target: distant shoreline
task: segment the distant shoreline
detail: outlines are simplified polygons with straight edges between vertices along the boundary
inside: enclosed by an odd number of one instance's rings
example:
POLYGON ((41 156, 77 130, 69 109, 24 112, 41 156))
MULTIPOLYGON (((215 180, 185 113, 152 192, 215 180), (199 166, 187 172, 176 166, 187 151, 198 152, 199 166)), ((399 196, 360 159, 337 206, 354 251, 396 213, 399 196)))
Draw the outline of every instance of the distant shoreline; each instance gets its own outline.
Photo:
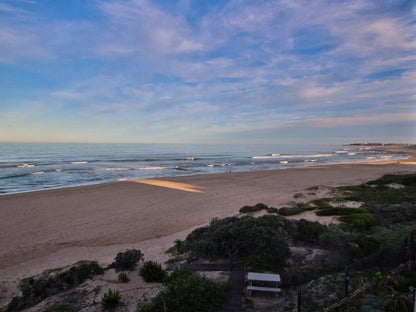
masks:
MULTIPOLYGON (((249 172, 281 170, 300 168, 316 167, 330 165, 335 165, 354 164, 374 162, 375 163, 382 163, 390 161, 394 162, 408 159, 413 154, 416 152, 416 144, 375 143, 351 143, 353 144, 337 145, 338 146, 357 146, 370 147, 392 154, 401 155, 403 156, 390 160, 379 159, 367 160, 362 159, 358 160, 343 160, 325 163, 319 162, 309 162, 309 160, 305 160, 305 162, 295 166, 289 166, 280 168, 264 169, 244 170, 234 171, 240 173, 249 172)), ((0 192, 0 198, 15 195, 42 192, 46 192, 56 190, 61 190, 99 185, 103 185, 115 183, 120 183, 137 180, 139 178, 125 178, 118 181, 108 181, 104 180, 100 181, 86 182, 77 183, 66 185, 49 187, 43 189, 35 188, 35 189, 0 192)), ((228 173, 232 172, 232 170, 227 170, 227 167, 224 167, 224 172, 207 172, 203 173, 195 172, 190 172, 181 174, 163 175, 163 178, 180 177, 228 173)), ((153 179, 156 177, 149 177, 143 179, 153 179)), ((282 161, 281 164, 286 164, 286 161, 282 161)), ((267 158, 267 156, 261 156, 260 158, 267 158)), ((190 159, 194 160, 194 157, 187 157, 190 159)), ((83 164, 89 163, 84 160, 83 164)), ((280 155, 283 157, 286 155, 280 155)))

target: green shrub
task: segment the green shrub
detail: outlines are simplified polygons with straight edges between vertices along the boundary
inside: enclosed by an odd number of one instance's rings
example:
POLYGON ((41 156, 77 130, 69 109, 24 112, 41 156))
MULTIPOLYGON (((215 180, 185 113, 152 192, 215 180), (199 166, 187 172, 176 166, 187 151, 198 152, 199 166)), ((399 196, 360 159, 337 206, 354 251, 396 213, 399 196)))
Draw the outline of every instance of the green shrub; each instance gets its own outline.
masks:
POLYGON ((126 274, 127 273, 121 272, 118 275, 118 281, 122 283, 127 283, 129 280, 126 274))
POLYGON ((377 225, 377 221, 371 214, 367 213, 357 213, 359 214, 355 214, 340 216, 339 219, 340 221, 345 223, 349 228, 359 230, 364 230, 368 229, 373 226, 377 225))
MULTIPOLYGON (((166 306, 168 312, 174 312, 178 311, 185 312, 206 312, 215 311, 222 306, 225 298, 226 286, 209 280, 207 278, 194 275, 188 270, 175 270, 168 279, 165 290, 166 306)), ((159 293, 150 303, 142 307, 141 312, 158 312, 163 311, 163 293, 159 293)))
POLYGON ((416 173, 412 173, 414 174, 393 175, 392 174, 386 175, 376 180, 371 181, 367 182, 367 184, 374 185, 383 185, 395 183, 393 184, 399 184, 407 186, 416 186, 416 173))
POLYGON ((111 288, 110 288, 107 293, 105 293, 102 297, 101 301, 101 305, 106 309, 112 309, 118 306, 121 302, 121 297, 118 291, 112 291, 111 288))
POLYGON ((38 278, 27 278, 21 281, 19 285, 21 292, 21 296, 15 297, 12 300, 8 305, 6 309, 7 312, 20 311, 36 304, 48 297, 70 289, 82 283, 87 279, 97 274, 103 274, 103 269, 98 264, 97 262, 82 261, 66 270, 49 270, 44 273, 38 278))
POLYGON ((305 207, 300 207, 297 206, 293 207, 285 207, 281 208, 278 210, 278 214, 284 216, 289 216, 296 215, 302 213, 307 210, 305 207))
POLYGON ((228 258, 231 262, 235 260, 245 261, 249 265, 255 265, 264 269, 280 268, 284 265, 285 261, 289 254, 289 250, 283 230, 285 226, 285 220, 278 216, 268 214, 258 218, 247 216, 239 218, 231 217, 219 220, 213 220, 209 226, 197 229, 188 235, 184 244, 186 251, 189 251, 192 257, 203 257, 211 259, 221 259, 228 258))
POLYGON ((78 311, 78 309, 73 307, 73 306, 65 302, 58 302, 48 307, 41 311, 44 312, 73 312, 78 311))
POLYGON ((266 209, 267 213, 278 213, 278 209, 274 207, 269 207, 266 209))
POLYGON ((261 210, 267 210, 268 208, 268 206, 262 203, 259 203, 254 206, 254 207, 260 211, 261 210))
POLYGON ((329 203, 333 200, 330 198, 319 198, 321 199, 316 199, 310 202, 313 204, 319 209, 332 208, 332 205, 329 203))
POLYGON ((146 261, 141 269, 140 268, 139 274, 145 281, 146 282, 161 282, 165 281, 167 275, 165 270, 163 270, 160 264, 156 262, 151 261, 147 261, 147 263, 146 261))
POLYGON ((126 250, 128 251, 118 253, 111 267, 115 268, 116 272, 126 270, 130 270, 130 271, 135 269, 137 262, 143 259, 143 255, 140 250, 132 249, 130 250, 126 250))
POLYGON ((367 213, 367 210, 363 208, 357 208, 339 207, 334 207, 330 208, 326 208, 322 209, 316 211, 315 214, 319 216, 333 216, 338 215, 338 216, 355 214, 366 213, 367 213))
POLYGON ((303 242, 313 243, 317 243, 318 239, 319 236, 327 230, 327 227, 317 222, 308 221, 304 219, 300 219, 302 220, 294 221, 296 225, 296 229, 292 234, 293 238, 298 241, 303 242))
POLYGON ((241 213, 250 213, 259 211, 264 210, 268 210, 268 206, 262 203, 259 203, 254 206, 244 206, 238 211, 241 213))

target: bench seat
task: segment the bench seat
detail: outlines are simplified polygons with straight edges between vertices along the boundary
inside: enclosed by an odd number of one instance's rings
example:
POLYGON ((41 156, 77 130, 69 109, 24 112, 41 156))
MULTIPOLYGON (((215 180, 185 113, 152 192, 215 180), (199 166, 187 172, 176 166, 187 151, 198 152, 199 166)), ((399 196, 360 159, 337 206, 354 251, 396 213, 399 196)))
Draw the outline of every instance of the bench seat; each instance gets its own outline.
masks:
POLYGON ((276 294, 281 292, 281 290, 280 288, 268 287, 252 286, 248 285, 250 286, 247 286, 247 291, 250 297, 251 293, 251 291, 258 291, 271 292, 275 292, 276 294))

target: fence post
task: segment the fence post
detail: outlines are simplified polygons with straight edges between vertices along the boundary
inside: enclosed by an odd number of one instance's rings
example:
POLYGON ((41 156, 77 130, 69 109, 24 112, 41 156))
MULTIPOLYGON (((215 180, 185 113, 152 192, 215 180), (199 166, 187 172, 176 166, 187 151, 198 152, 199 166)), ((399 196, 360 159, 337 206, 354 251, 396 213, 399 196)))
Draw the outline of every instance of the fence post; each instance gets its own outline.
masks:
POLYGON ((349 268, 350 267, 346 266, 345 271, 345 297, 349 296, 348 295, 349 281, 349 268))
POLYGON ((299 288, 298 292, 297 305, 297 312, 301 312, 301 291, 299 288))

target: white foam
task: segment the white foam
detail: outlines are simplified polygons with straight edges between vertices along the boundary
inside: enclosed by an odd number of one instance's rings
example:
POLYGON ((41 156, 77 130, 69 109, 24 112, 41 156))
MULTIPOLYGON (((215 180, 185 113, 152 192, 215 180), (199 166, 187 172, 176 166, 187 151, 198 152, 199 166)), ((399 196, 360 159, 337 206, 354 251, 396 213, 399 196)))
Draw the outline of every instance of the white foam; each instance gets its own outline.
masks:
POLYGON ((36 172, 30 173, 33 175, 39 175, 44 173, 44 171, 38 171, 40 172, 36 172))
POLYGON ((57 172, 61 172, 63 170, 59 168, 54 170, 57 172))
POLYGON ((134 168, 137 170, 161 170, 166 169, 166 167, 154 166, 151 166, 147 167, 140 167, 134 168))
POLYGON ((23 163, 22 165, 18 165, 17 168, 28 168, 35 167, 35 165, 33 164, 23 163))
POLYGON ((98 168, 94 170, 103 171, 120 171, 129 170, 129 168, 98 168))
POLYGON ((349 152, 345 150, 341 150, 339 151, 335 151, 335 153, 340 154, 344 153, 348 153, 349 152))
POLYGON ((73 162, 69 163, 71 164, 86 164, 89 162, 87 161, 75 161, 73 162))
POLYGON ((271 156, 253 156, 252 159, 265 159, 282 158, 306 158, 325 157, 331 157, 334 155, 332 154, 315 154, 311 155, 289 155, 271 156))
POLYGON ((280 161, 280 164, 288 164, 288 161, 280 161))
POLYGON ((127 181, 127 178, 120 178, 116 181, 127 181))
POLYGON ((347 154, 350 156, 353 156, 357 154, 353 152, 352 152, 347 154))
POLYGON ((188 160, 192 161, 196 158, 192 157, 187 157, 186 160, 188 160))
POLYGON ((207 167, 214 167, 214 164, 208 164, 207 167))

